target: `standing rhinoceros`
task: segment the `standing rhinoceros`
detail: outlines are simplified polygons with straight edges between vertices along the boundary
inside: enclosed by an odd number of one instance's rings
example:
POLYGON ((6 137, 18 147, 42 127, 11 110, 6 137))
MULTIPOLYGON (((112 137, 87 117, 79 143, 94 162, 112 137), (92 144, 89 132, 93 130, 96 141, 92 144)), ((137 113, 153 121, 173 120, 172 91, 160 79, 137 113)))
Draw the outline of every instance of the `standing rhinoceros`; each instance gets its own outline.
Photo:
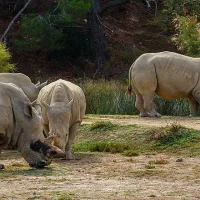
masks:
MULTIPOLYGON (((45 139, 42 132, 43 130, 43 126, 41 117, 32 105, 28 98, 20 88, 13 84, 0 83, 0 152, 7 145, 15 146, 22 155, 27 162, 33 167, 40 168, 51 163, 50 157, 54 155, 58 155, 63 156, 64 152, 57 148, 52 145, 48 144, 47 141, 50 143, 53 138, 47 138, 45 144, 45 139)), ((0 168, 4 167, 0 164, 0 168)))
POLYGON ((200 102, 200 58, 193 58, 175 53, 165 51, 167 52, 153 53, 146 53, 142 55, 134 62, 129 71, 129 94, 133 90, 136 95, 136 99, 135 106, 140 112, 141 117, 149 116, 156 117, 162 116, 155 110, 153 102, 153 97, 154 93, 163 98, 167 99, 171 99, 188 98, 190 107, 190 117, 196 114, 198 110, 198 106, 200 102))
POLYGON ((38 94, 41 89, 46 85, 47 85, 47 81, 41 84, 38 83, 34 85, 31 81, 31 79, 27 76, 21 73, 0 73, 0 82, 7 83, 12 83, 16 85, 21 88, 26 95, 30 100, 31 102, 37 99, 38 94))
POLYGON ((38 96, 37 103, 41 104, 42 108, 42 115, 44 123, 44 130, 47 135, 51 136, 55 135, 56 139, 54 140, 54 144, 62 150, 66 152, 66 159, 74 159, 74 155, 73 155, 71 147, 72 147, 72 143, 76 135, 79 126, 82 120, 85 113, 86 107, 86 102, 84 94, 81 88, 74 84, 70 82, 60 79, 44 87, 40 92, 38 96))

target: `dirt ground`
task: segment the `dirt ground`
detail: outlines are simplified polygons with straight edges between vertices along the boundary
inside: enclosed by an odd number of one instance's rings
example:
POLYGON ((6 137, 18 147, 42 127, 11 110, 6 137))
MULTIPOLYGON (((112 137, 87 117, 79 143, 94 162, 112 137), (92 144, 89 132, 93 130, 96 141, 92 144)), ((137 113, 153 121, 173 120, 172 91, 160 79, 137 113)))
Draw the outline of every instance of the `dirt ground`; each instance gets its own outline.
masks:
POLYGON ((200 130, 200 117, 178 117, 164 116, 160 118, 151 118, 147 117, 145 118, 141 118, 136 116, 132 116, 120 115, 122 116, 114 115, 98 115, 100 116, 92 115, 88 115, 85 121, 82 122, 85 123, 91 123, 95 121, 110 121, 110 122, 123 124, 130 125, 136 124, 139 125, 143 125, 153 127, 161 127, 173 124, 175 123, 176 124, 184 126, 188 128, 192 128, 198 130, 200 130))
MULTIPOLYGON (((84 199, 93 200, 141 200, 145 199, 166 200, 195 200, 200 199, 200 157, 183 157, 181 162, 176 161, 182 157, 163 154, 149 155, 142 155, 135 157, 127 157, 120 154, 98 153, 82 153, 76 154, 76 160, 72 161, 55 160, 48 168, 41 170, 30 169, 27 164, 17 152, 13 151, 4 151, 0 156, 1 163, 5 165, 7 169, 0 172, 0 200, 18 199, 21 200, 25 199, 64 200, 80 200, 84 199), (149 161, 156 161, 167 161, 159 164, 155 164, 155 168, 149 169, 148 165, 149 161)), ((87 116, 83 123, 92 123, 93 121, 106 120, 115 121, 115 123, 137 124, 141 124, 149 126, 163 126, 172 123, 179 123, 185 126, 200 129, 199 118, 175 118, 166 117, 159 119, 147 118, 143 119, 135 117, 121 116, 110 117, 102 116, 99 117, 87 116)))

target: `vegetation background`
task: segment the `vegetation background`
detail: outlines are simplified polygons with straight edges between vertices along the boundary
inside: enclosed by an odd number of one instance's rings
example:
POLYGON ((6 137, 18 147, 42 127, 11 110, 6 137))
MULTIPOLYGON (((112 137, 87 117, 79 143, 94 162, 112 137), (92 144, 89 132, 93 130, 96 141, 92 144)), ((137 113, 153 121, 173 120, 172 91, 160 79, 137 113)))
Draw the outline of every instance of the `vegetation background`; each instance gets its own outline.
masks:
MULTIPOLYGON (((87 113, 100 114, 136 114, 138 113, 134 105, 134 96, 128 96, 126 91, 127 85, 128 71, 132 63, 142 54, 148 52, 171 51, 178 52, 187 55, 196 57, 200 57, 200 26, 199 22, 200 12, 199 0, 187 1, 189 0, 161 0, 149 2, 150 8, 147 7, 146 1, 132 0, 128 1, 124 0, 112 0, 116 5, 112 6, 108 3, 112 1, 96 0, 50 0, 46 1, 38 0, 32 0, 26 9, 15 22, 6 36, 6 50, 1 50, 5 46, 0 46, 0 50, 5 52, 5 61, 1 61, 0 63, 5 62, 7 67, 2 67, 2 71, 8 71, 13 70, 13 65, 9 64, 10 56, 7 49, 9 49, 12 56, 12 61, 15 65, 15 72, 22 72, 29 76, 33 81, 49 79, 51 81, 61 78, 70 80, 78 84, 84 89, 87 100, 87 113)), ((23 0, 13 0, 8 2, 4 1, 0 1, 0 35, 2 35, 15 15, 17 14, 27 1, 23 0)), ((189 113, 187 100, 179 100, 167 101, 155 96, 155 101, 159 111, 165 115, 188 115, 189 113)), ((0 58, 3 60, 4 56, 0 58)))

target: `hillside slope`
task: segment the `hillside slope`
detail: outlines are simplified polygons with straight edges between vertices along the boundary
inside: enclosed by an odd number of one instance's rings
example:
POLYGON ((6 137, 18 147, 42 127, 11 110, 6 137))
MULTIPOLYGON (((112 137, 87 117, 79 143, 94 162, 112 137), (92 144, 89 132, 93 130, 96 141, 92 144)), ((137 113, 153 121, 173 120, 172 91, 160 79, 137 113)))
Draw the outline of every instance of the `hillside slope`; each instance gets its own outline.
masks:
MULTIPOLYGON (((146 52, 173 51, 177 51, 176 47, 172 43, 170 39, 170 34, 168 34, 161 28, 157 19, 154 15, 154 10, 147 10, 142 1, 135 1, 120 5, 111 7, 103 12, 100 19, 104 27, 106 40, 108 41, 107 48, 109 55, 108 59, 103 68, 103 77, 110 79, 126 79, 127 77, 128 71, 131 65, 138 56, 146 52)), ((84 71, 80 71, 79 68, 71 63, 66 62, 66 66, 60 67, 58 63, 54 63, 47 58, 39 54, 26 56, 22 53, 19 53, 15 48, 11 48, 14 63, 16 63, 18 71, 26 74, 31 77, 34 81, 41 80, 45 80, 49 78, 52 80, 59 78, 71 79, 81 77, 92 77, 95 71, 95 66, 89 62, 87 67, 84 71)))

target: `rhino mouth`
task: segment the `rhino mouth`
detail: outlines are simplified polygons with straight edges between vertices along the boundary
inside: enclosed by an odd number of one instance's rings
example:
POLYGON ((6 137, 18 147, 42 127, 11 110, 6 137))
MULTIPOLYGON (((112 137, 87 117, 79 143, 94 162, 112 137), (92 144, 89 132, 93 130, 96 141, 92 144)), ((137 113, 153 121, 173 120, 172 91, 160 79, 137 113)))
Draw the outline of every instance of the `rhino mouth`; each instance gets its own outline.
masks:
POLYGON ((43 168, 48 165, 48 163, 44 161, 40 161, 35 164, 30 164, 29 163, 30 167, 39 169, 43 168))

